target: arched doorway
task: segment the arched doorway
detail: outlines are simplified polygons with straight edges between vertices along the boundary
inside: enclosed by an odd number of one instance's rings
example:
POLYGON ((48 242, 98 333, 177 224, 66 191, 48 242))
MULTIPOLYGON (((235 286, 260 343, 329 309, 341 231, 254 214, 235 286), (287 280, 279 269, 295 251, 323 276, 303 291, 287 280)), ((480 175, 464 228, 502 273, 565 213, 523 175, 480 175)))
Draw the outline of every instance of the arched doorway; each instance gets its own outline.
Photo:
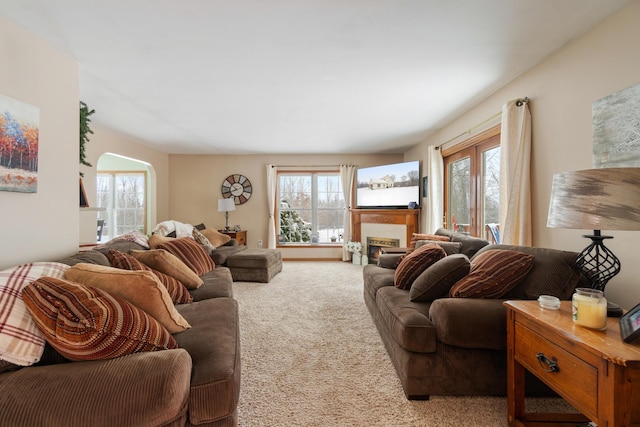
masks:
POLYGON ((98 232, 99 241, 103 242, 118 236, 135 230, 147 234, 152 228, 156 222, 156 175, 153 166, 147 162, 111 153, 104 153, 98 160, 96 168, 96 206, 103 209, 98 212, 98 223, 103 222, 102 235, 98 232))

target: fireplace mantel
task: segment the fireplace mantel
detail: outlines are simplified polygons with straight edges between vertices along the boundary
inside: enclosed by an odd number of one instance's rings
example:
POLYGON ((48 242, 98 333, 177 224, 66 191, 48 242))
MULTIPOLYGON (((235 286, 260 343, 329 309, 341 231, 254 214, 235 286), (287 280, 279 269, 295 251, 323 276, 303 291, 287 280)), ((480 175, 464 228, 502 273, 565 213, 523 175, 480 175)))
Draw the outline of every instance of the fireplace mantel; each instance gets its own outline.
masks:
POLYGON ((382 224, 397 224, 406 225, 406 243, 410 242, 412 234, 419 232, 419 227, 420 209, 351 209, 352 217, 352 241, 361 241, 361 225, 365 223, 382 224))

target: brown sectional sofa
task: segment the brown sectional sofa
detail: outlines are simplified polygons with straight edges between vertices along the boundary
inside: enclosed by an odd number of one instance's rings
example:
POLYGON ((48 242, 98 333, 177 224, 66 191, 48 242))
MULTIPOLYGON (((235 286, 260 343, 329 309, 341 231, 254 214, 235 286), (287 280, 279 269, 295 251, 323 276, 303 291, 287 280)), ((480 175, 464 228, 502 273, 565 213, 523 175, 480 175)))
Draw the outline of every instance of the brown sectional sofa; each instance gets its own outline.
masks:
MULTIPOLYGON (((190 291, 194 301, 176 306, 178 311, 190 324, 191 328, 173 335, 179 348, 169 350, 131 354, 113 359, 78 362, 68 361, 47 344, 44 355, 36 365, 25 367, 11 366, 5 363, 0 369, 0 426, 217 426, 236 426, 241 373, 238 305, 232 294, 232 277, 228 268, 219 266, 212 271, 201 276, 204 282, 200 288, 190 291)), ((59 261, 71 265, 80 262, 109 265, 107 257, 99 251, 87 251, 59 261)), ((122 252, 145 249, 133 242, 120 242, 109 246, 122 252)))
MULTIPOLYGON (((381 256, 377 265, 371 264, 364 267, 364 299, 401 381, 404 392, 409 399, 426 399, 431 395, 506 395, 506 311, 502 304, 505 299, 535 299, 541 294, 554 295, 561 299, 569 299, 575 287, 588 285, 575 265, 576 253, 551 249, 500 245, 488 245, 487 241, 453 233, 439 229, 436 234, 449 236, 452 242, 458 242, 457 250, 472 258, 490 249, 509 249, 535 255, 534 265, 521 283, 501 299, 454 298, 444 297, 428 302, 412 302, 408 291, 394 287, 394 275, 399 255, 391 254, 381 256)), ((547 394, 548 390, 539 383, 527 380, 528 394, 547 394)))

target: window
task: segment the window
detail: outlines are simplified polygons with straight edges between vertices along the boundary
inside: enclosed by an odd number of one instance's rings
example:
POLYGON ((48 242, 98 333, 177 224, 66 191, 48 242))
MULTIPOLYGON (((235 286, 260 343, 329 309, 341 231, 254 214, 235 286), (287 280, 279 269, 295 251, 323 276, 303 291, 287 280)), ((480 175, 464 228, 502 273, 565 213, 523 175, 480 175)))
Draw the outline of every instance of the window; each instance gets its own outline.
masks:
POLYGON ((97 206, 106 209, 98 213, 98 219, 105 219, 102 241, 136 230, 146 234, 146 172, 97 172, 97 206))
POLYGON ((497 224, 499 220, 500 198, 500 138, 498 126, 468 141, 461 144, 461 148, 454 148, 443 154, 445 169, 445 222, 448 229, 466 233, 473 236, 486 237, 486 224, 497 224))
POLYGON ((341 241, 343 230, 343 218, 345 206, 340 175, 336 172, 278 172, 278 209, 280 221, 278 244, 297 243, 336 243, 341 241))

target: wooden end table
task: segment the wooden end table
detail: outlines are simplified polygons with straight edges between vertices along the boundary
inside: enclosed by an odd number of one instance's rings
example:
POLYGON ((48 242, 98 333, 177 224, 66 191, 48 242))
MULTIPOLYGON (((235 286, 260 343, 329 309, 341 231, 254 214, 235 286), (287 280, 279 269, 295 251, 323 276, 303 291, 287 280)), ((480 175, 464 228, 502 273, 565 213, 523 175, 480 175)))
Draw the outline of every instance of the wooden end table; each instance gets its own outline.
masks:
POLYGON ((593 421, 600 427, 640 426, 640 343, 625 344, 620 337, 618 318, 608 318, 606 331, 597 331, 573 324, 570 301, 563 301, 559 310, 542 309, 536 301, 506 301, 507 317, 508 390, 507 395, 509 426, 575 426, 577 422, 593 421), (524 376, 526 369, 540 379, 582 414, 546 414, 525 412, 524 376))

